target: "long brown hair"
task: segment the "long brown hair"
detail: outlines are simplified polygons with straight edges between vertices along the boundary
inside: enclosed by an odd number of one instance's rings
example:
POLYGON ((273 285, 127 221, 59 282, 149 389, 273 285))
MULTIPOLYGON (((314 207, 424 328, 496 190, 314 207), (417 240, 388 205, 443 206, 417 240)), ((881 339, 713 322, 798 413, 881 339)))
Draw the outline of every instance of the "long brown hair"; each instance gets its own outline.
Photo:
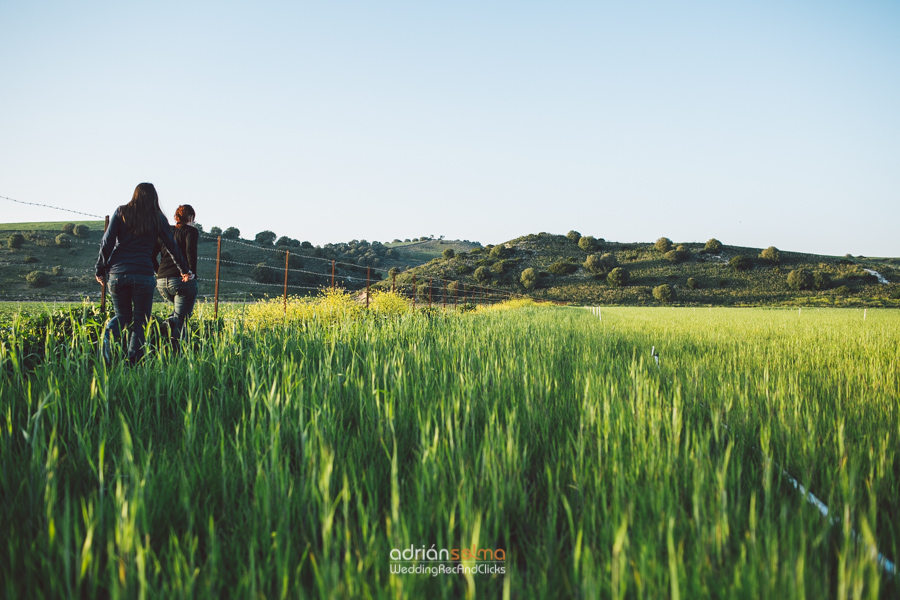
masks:
POLYGON ((131 233, 138 236, 153 235, 158 233, 160 210, 157 191, 152 183, 140 183, 135 189, 132 199, 128 204, 121 206, 120 210, 126 225, 131 233))
POLYGON ((197 215, 191 205, 185 204, 178 207, 175 212, 176 227, 181 228, 197 215))

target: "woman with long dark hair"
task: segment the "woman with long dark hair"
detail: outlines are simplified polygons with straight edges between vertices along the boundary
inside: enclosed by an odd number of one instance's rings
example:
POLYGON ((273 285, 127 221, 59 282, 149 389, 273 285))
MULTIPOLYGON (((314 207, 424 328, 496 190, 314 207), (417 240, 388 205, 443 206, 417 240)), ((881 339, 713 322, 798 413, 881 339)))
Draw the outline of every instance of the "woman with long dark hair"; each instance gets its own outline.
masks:
POLYGON ((110 362, 112 353, 112 340, 118 340, 124 327, 128 327, 131 331, 128 353, 129 363, 134 364, 141 359, 144 353, 145 329, 152 307, 153 291, 156 284, 153 261, 153 249, 158 238, 162 239, 164 246, 172 254, 184 281, 192 280, 194 275, 174 240, 168 222, 159 207, 158 196, 154 186, 149 183, 141 183, 136 187, 131 202, 117 208, 101 241, 99 255, 96 267, 96 280, 102 284, 106 278, 115 313, 114 317, 107 323, 103 334, 102 349, 104 360, 110 362))
MULTIPOLYGON (((157 272, 157 289, 164 300, 173 305, 173 310, 168 319, 170 337, 174 349, 178 350, 185 322, 191 315, 198 293, 198 284, 196 278, 184 281, 171 254, 163 248, 163 241, 160 237, 154 251, 154 260, 157 251, 161 251, 161 258, 157 272)), ((175 213, 176 224, 172 233, 179 250, 186 259, 191 271, 196 273, 197 261, 197 251, 199 232, 194 226, 196 214, 192 206, 186 204, 178 207, 175 213)))

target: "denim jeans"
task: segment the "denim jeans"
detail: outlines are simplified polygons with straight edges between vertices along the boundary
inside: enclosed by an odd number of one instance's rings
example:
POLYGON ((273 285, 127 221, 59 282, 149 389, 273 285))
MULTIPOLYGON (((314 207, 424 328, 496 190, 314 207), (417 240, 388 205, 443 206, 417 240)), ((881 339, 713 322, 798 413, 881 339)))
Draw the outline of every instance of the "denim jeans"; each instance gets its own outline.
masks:
POLYGON ((164 300, 173 304, 173 311, 167 319, 169 326, 172 343, 177 349, 176 340, 181 340, 184 324, 190 317, 198 294, 198 283, 196 279, 185 282, 180 278, 171 277, 157 279, 157 289, 164 300))
POLYGON ((108 278, 108 288, 116 315, 106 325, 103 336, 103 356, 107 362, 111 360, 113 341, 119 342, 124 328, 130 328, 130 339, 128 347, 128 359, 133 364, 140 360, 144 355, 145 330, 152 309, 154 276, 125 274, 110 274, 108 278))

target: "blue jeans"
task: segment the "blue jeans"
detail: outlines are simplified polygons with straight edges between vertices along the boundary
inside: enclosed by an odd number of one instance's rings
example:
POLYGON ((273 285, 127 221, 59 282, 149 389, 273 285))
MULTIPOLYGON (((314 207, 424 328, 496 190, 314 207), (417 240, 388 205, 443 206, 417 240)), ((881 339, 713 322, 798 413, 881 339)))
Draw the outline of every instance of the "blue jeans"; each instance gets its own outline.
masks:
POLYGON ((198 283, 196 279, 185 282, 179 277, 157 279, 157 288, 163 299, 174 305, 173 310, 167 320, 169 327, 171 338, 173 344, 182 337, 184 324, 189 318, 193 310, 198 293, 198 283))
POLYGON ((128 359, 133 364, 140 360, 144 355, 145 330, 152 309, 154 276, 123 274, 110 274, 108 278, 108 288, 116 315, 106 325, 103 336, 103 355, 105 360, 111 360, 113 339, 118 343, 124 328, 130 328, 130 340, 128 348, 128 359))

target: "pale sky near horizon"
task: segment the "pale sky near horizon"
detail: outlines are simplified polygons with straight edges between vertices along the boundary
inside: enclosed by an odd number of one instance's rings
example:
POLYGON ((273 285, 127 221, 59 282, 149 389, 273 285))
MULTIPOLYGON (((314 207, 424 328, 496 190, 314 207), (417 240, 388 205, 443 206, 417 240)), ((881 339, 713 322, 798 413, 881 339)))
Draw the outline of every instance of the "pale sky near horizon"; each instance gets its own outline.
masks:
MULTIPOLYGON (((578 231, 610 240, 700 242, 714 236, 726 244, 838 255, 900 256, 900 2, 400 2, 376 2, 4 2, 0 13, 0 196, 105 215, 129 199, 137 182, 154 182, 169 218, 179 203, 191 203, 204 226, 239 227, 246 238, 264 229, 317 244, 360 239, 385 241, 429 235, 497 243, 529 233, 578 231)), ((67 213, 0 202, 1 222, 69 220, 67 213)))

